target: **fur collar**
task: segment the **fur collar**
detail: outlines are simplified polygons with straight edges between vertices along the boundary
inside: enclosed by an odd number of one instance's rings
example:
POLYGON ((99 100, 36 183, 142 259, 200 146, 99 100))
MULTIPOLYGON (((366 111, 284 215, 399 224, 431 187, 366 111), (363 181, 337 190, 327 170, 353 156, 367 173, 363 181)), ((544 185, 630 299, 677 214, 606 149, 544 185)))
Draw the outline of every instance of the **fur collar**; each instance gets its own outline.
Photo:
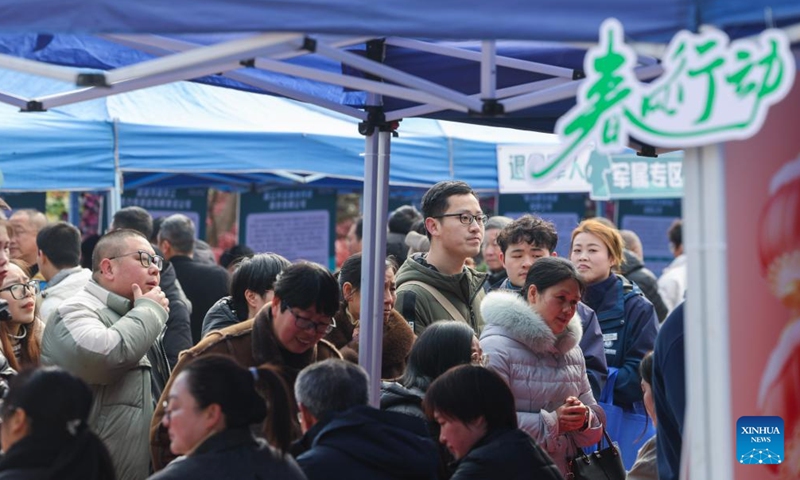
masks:
POLYGON ((581 321, 577 311, 568 324, 564 332, 556 336, 542 318, 527 303, 519 294, 505 291, 496 291, 488 294, 481 304, 481 311, 487 328, 493 325, 500 327, 512 338, 522 343, 535 352, 542 353, 557 351, 563 355, 579 343, 583 333, 581 321))

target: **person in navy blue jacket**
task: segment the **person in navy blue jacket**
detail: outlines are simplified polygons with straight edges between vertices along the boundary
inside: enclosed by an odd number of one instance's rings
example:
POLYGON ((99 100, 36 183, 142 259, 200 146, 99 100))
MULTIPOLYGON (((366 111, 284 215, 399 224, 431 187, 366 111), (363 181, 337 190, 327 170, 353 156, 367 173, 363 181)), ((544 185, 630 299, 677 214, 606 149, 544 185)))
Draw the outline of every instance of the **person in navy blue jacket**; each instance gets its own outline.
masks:
POLYGON ((569 257, 588 286, 582 299, 597 315, 603 335, 605 354, 608 367, 613 367, 619 370, 614 389, 614 403, 626 409, 632 409, 634 403, 642 401, 641 379, 638 370, 639 364, 646 353, 653 348, 658 329, 658 319, 652 303, 646 299, 639 288, 624 277, 616 273, 623 261, 623 244, 619 231, 595 219, 584 220, 573 232, 569 257))
POLYGON ((678 480, 680 472, 680 462, 686 399, 684 341, 684 303, 680 303, 667 318, 663 324, 656 340, 654 356, 652 389, 656 406, 657 422, 657 460, 659 480, 678 480))
POLYGON ((353 479, 394 480, 407 479, 436 480, 439 464, 439 457, 436 445, 429 435, 425 424, 421 419, 400 413, 382 411, 368 406, 368 378, 363 368, 343 360, 329 359, 307 367, 299 374, 295 386, 295 393, 300 412, 300 419, 304 435, 291 449, 308 480, 349 480, 353 479))

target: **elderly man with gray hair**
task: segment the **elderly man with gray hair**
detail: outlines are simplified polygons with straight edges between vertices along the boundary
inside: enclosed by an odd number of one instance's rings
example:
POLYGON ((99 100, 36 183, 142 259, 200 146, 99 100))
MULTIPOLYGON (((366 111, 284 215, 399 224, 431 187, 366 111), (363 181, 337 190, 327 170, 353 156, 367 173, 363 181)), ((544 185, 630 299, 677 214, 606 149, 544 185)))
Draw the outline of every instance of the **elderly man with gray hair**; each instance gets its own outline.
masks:
POLYGON ((211 307, 219 300, 228 295, 229 285, 229 274, 225 269, 217 265, 210 265, 194 259, 196 236, 195 224, 190 218, 182 214, 175 214, 166 218, 161 224, 158 236, 158 245, 165 259, 174 267, 176 276, 185 294, 192 306, 190 317, 192 340, 193 345, 198 343, 201 339, 202 326, 205 316, 211 307))
POLYGON ((330 359, 306 367, 299 375, 294 388, 304 435, 291 450, 309 480, 327 480, 366 478, 377 480, 416 478, 421 479, 436 479, 439 460, 436 445, 429 436, 422 420, 403 414, 381 411, 368 406, 368 377, 363 368, 340 359, 330 359))

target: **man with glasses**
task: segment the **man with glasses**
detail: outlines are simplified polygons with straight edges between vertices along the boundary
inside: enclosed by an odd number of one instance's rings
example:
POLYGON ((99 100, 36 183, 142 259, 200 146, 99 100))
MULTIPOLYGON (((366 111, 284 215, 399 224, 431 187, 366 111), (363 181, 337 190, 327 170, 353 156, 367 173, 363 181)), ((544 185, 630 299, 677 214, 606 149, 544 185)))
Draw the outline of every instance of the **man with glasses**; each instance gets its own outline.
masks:
POLYGON ((484 228, 487 217, 482 210, 476 194, 467 183, 459 181, 442 181, 430 188, 422 198, 422 211, 431 245, 428 254, 414 254, 406 260, 397 273, 397 304, 402 315, 413 327, 417 335, 421 334, 427 326, 438 320, 451 319, 466 322, 479 334, 483 324, 479 306, 485 294, 483 286, 487 276, 466 265, 466 260, 479 254, 484 236, 484 228))
POLYGON ((154 409, 150 386, 151 365, 145 354, 161 333, 168 315, 168 301, 159 286, 159 272, 164 259, 156 255, 148 240, 137 231, 123 229, 108 233, 99 240, 92 257, 92 278, 84 287, 62 303, 50 319, 42 340, 42 364, 60 366, 86 381, 93 390, 93 403, 88 425, 103 441, 110 453, 118 480, 140 480, 148 476, 147 425, 154 409))
MULTIPOLYGON (((209 354, 222 354, 231 357, 244 367, 255 367, 268 363, 280 368, 290 389, 301 369, 313 363, 330 358, 342 358, 337 349, 322 338, 337 326, 333 318, 339 307, 339 286, 333 275, 322 266, 309 262, 300 262, 289 266, 281 272, 274 285, 274 297, 252 319, 218 330, 211 331, 196 346, 182 354, 162 395, 151 422, 151 451, 154 469, 160 470, 176 456, 170 453, 168 432, 161 423, 163 416, 163 402, 168 398, 171 384, 183 368, 197 357, 209 354)), ((301 434, 295 411, 291 418, 296 439, 301 434)))

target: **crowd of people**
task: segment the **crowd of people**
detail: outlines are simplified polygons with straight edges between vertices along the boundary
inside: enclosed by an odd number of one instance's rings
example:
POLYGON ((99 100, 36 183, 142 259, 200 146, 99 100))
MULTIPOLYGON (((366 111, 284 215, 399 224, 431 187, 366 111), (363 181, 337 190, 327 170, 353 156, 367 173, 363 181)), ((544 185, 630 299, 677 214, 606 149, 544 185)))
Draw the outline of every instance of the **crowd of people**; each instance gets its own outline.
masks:
POLYGON ((39 211, 21 210, 0 219, 0 448, 0 479, 111 479, 126 480, 194 478, 323 479, 569 479, 573 458, 601 441, 608 416, 599 402, 609 373, 613 372, 613 405, 631 412, 641 405, 662 433, 646 441, 629 476, 638 479, 677 479, 684 406, 683 380, 665 360, 682 353, 682 317, 686 275, 678 222, 667 234, 677 258, 660 280, 644 266, 639 238, 604 219, 585 219, 571 233, 568 259, 556 256, 558 234, 553 224, 533 215, 488 218, 470 186, 457 180, 437 183, 423 196, 421 210, 405 205, 390 215, 381 318, 361 317, 361 222, 354 222, 347 239, 350 255, 336 272, 307 261, 292 262, 275 253, 257 253, 242 245, 223 253, 219 263, 201 252, 193 221, 180 213, 156 221, 140 206, 118 210, 108 231, 88 251, 77 228, 65 222, 49 223, 39 211), (360 323, 382 320, 381 393, 370 407, 368 375, 358 364, 360 323))

